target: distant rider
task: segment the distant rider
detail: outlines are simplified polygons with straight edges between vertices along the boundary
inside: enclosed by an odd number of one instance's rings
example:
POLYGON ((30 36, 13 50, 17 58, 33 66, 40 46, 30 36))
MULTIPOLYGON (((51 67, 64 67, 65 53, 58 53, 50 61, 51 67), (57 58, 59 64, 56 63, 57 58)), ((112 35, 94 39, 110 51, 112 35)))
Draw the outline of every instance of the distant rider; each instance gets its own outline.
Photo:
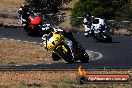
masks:
POLYGON ((85 17, 83 21, 84 28, 85 36, 90 36, 89 33, 91 33, 91 27, 93 20, 93 16, 91 16, 91 13, 87 13, 86 19, 85 17))
POLYGON ((107 25, 106 24, 105 20, 101 18, 95 18, 93 21, 91 29, 93 26, 95 30, 100 29, 106 30, 109 31, 109 29, 107 25))
POLYGON ((29 14, 29 9, 30 5, 28 3, 24 2, 25 3, 22 3, 18 11, 18 18, 23 26, 26 26, 29 14))
POLYGON ((85 31, 84 35, 87 37, 91 36, 92 34, 91 29, 92 31, 92 27, 94 27, 94 29, 104 29, 102 28, 109 30, 108 26, 106 24, 104 19, 100 18, 95 18, 93 15, 92 17, 90 13, 88 14, 87 15, 86 19, 85 17, 83 21, 84 29, 84 33, 85 31))

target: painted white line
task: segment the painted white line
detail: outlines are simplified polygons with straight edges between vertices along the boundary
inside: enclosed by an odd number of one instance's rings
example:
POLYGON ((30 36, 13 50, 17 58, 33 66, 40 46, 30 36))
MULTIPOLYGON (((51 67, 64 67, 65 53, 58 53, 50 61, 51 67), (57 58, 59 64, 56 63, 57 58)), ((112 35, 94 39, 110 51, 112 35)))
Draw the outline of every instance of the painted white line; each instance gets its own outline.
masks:
POLYGON ((85 51, 87 52, 89 56, 92 61, 95 60, 97 60, 103 57, 103 55, 101 53, 88 50, 85 51), (99 56, 95 58, 93 58, 95 55, 96 54, 99 56))
POLYGON ((22 42, 28 43, 28 41, 24 41, 22 42))
POLYGON ((19 65, 14 65, 17 66, 23 66, 21 65, 17 64, 19 65))
POLYGON ((103 54, 97 52, 93 52, 99 54, 99 57, 96 58, 96 60, 102 58, 103 58, 103 54))
POLYGON ((1 39, 6 40, 8 38, 3 38, 1 39))
POLYGON ((18 41, 22 41, 20 40, 15 40, 18 41))
POLYGON ((35 44, 38 42, 29 42, 35 44))
POLYGON ((38 44, 42 45, 42 43, 32 42, 20 40, 19 39, 17 40, 9 38, 2 38, 0 39, 7 40, 16 41, 20 42, 21 41, 25 43, 38 44))
POLYGON ((38 43, 41 45, 42 45, 42 43, 38 43))
POLYGON ((13 41, 15 39, 8 39, 13 41))
POLYGON ((32 65, 36 65, 38 64, 34 64, 32 65))

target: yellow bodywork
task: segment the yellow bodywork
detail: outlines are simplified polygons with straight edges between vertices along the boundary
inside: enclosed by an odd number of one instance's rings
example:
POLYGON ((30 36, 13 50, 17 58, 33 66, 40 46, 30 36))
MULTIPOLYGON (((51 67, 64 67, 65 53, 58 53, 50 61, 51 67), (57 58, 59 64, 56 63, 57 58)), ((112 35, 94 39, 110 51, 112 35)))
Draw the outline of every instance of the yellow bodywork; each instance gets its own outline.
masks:
POLYGON ((57 50, 58 47, 62 47, 62 48, 65 52, 69 52, 68 51, 63 44, 62 46, 61 43, 64 44, 66 43, 66 37, 64 37, 62 33, 50 32, 52 33, 48 34, 47 39, 47 43, 46 47, 47 45, 47 50, 54 50, 56 48, 57 50))

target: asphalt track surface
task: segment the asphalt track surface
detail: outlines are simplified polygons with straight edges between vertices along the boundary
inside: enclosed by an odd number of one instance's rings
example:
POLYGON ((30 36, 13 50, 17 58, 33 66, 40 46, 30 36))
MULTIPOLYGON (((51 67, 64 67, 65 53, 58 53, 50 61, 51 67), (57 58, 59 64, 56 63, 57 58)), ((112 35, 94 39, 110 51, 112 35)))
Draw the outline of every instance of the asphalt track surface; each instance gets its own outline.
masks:
MULTIPOLYGON (((63 63, 55 62, 57 63, 50 63, 36 64, 18 65, 0 65, 0 69, 1 71, 4 70, 65 70, 69 69, 74 70, 78 68, 79 66, 83 66, 83 68, 88 69, 132 69, 132 37, 130 36, 112 35, 113 41, 112 43, 106 43, 98 42, 94 40, 90 37, 91 38, 85 38, 83 34, 81 33, 74 33, 74 36, 78 42, 82 44, 83 47, 87 50, 88 50, 101 53, 102 55, 103 53, 103 57, 97 60, 93 60, 88 63, 81 63, 79 62, 71 64, 63 63)), ((8 28, 0 27, 0 38, 4 38, 11 39, 19 40, 33 42, 41 43, 41 37, 33 37, 27 36, 25 32, 24 32, 22 28, 8 28)))

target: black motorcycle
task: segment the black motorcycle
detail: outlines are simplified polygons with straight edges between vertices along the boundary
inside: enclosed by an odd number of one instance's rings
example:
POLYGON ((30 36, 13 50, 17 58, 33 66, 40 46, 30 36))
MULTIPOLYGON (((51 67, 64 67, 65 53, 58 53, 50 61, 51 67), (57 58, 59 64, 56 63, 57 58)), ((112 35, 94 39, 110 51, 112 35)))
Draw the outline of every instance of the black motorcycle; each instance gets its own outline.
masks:
POLYGON ((112 38, 110 34, 109 29, 102 25, 101 26, 99 29, 95 29, 93 25, 91 32, 91 36, 94 36, 92 37, 98 41, 105 42, 112 42, 112 38))

